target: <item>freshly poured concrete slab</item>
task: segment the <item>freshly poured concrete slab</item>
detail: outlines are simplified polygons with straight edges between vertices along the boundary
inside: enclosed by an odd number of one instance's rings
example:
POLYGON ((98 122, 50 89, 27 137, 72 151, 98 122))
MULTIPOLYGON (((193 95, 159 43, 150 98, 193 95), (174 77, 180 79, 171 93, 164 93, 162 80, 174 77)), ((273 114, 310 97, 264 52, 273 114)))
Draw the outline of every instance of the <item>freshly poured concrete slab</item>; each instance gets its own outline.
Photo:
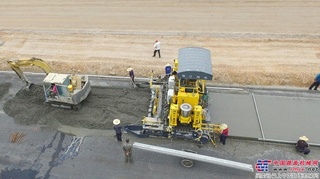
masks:
POLYGON ((310 143, 320 144, 320 132, 319 128, 320 116, 320 112, 319 108, 320 104, 320 98, 310 98, 288 97, 281 96, 259 95, 255 95, 257 106, 258 107, 261 121, 265 137, 265 139, 277 140, 281 140, 291 142, 296 142, 300 136, 304 135, 308 137, 310 143))
POLYGON ((261 138, 262 136, 259 125, 258 119, 256 114, 255 107, 253 102, 252 95, 247 93, 245 94, 220 93, 215 93, 211 92, 209 93, 210 105, 210 109, 211 122, 217 124, 222 123, 226 123, 229 128, 229 135, 232 136, 242 137, 249 138, 261 138))

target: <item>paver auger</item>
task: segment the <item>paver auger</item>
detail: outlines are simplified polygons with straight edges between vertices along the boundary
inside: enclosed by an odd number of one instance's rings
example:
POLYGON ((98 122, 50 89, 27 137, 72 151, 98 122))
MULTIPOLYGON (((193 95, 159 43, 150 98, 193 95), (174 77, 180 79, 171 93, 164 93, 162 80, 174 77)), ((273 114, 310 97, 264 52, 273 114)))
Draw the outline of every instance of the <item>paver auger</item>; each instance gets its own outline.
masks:
POLYGON ((37 58, 31 58, 29 59, 23 59, 15 61, 7 61, 10 66, 23 81, 26 85, 26 89, 29 91, 32 84, 28 79, 20 68, 20 67, 35 66, 39 67, 46 73, 46 77, 43 81, 43 86, 45 98, 45 101, 53 106, 67 108, 78 109, 80 108, 80 104, 83 100, 87 98, 91 90, 90 82, 88 76, 84 75, 67 74, 63 74, 53 73, 52 69, 46 62, 41 59, 37 58))
POLYGON ((142 126, 124 126, 128 131, 141 137, 154 136, 182 138, 198 141, 202 143, 206 143, 210 141, 215 145, 214 137, 216 133, 220 133, 222 129, 221 129, 219 124, 209 124, 210 121, 208 99, 208 91, 206 87, 206 80, 212 80, 212 68, 210 51, 206 49, 197 47, 187 47, 179 50, 178 59, 174 59, 174 65, 172 75, 163 77, 161 80, 155 81, 151 78, 150 82, 151 96, 151 100, 147 117, 144 117, 142 126))

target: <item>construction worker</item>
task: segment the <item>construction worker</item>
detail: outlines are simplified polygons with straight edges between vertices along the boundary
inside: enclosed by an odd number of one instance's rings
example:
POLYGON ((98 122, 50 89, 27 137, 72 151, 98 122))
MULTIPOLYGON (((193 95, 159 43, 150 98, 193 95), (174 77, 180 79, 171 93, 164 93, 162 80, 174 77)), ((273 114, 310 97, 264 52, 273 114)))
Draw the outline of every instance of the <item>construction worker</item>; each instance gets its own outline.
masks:
POLYGON ((320 82, 320 73, 318 73, 314 79, 314 81, 309 88, 310 91, 314 86, 314 90, 317 90, 318 86, 319 88, 320 82))
POLYGON ((119 119, 115 119, 113 120, 114 128, 116 135, 118 141, 122 141, 122 126, 120 124, 120 120, 119 119))
POLYGON ((134 82, 134 74, 133 67, 132 69, 131 67, 127 69, 127 72, 129 72, 129 75, 132 80, 133 84, 134 82))
POLYGON ((53 82, 51 85, 51 90, 50 95, 52 98, 56 97, 58 93, 57 87, 53 82))
POLYGON ((133 163, 132 154, 132 144, 129 143, 129 139, 126 139, 126 143, 124 144, 123 145, 123 149, 125 157, 125 162, 127 163, 131 162, 129 163, 133 163))
POLYGON ((161 58, 160 51, 160 42, 157 40, 155 40, 154 49, 154 53, 153 57, 155 57, 157 52, 158 52, 159 56, 159 58, 161 58))
POLYGON ((166 76, 170 76, 171 75, 172 69, 171 65, 168 63, 167 64, 165 67, 165 70, 166 76))
POLYGON ((310 153, 310 149, 308 148, 309 146, 307 142, 309 139, 305 136, 301 136, 297 142, 295 148, 296 146, 296 150, 301 153, 304 153, 306 155, 310 153))
POLYGON ((220 137, 220 141, 221 145, 225 145, 226 143, 226 139, 228 135, 228 128, 227 124, 220 124, 220 131, 221 129, 220 137))
POLYGON ((175 59, 173 60, 174 64, 172 71, 172 75, 176 75, 178 70, 178 61, 179 60, 175 59))

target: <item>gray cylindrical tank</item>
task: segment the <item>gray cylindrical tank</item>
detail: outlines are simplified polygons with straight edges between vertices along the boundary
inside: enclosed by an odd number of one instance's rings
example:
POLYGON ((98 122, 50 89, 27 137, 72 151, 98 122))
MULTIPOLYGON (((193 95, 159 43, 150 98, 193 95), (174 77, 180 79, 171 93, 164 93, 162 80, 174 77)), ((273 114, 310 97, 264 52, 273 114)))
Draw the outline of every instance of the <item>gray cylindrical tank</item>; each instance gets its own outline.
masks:
POLYGON ((190 115, 190 114, 192 107, 191 105, 187 103, 184 103, 180 105, 181 113, 182 116, 185 117, 191 116, 190 115))

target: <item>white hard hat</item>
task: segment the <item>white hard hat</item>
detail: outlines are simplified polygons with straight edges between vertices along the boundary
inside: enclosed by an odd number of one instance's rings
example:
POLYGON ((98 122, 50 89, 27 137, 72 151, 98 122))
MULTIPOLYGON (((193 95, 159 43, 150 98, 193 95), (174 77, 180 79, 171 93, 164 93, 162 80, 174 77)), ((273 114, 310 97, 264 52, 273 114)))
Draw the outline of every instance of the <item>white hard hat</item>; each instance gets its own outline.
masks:
POLYGON ((305 136, 302 136, 298 138, 301 140, 306 141, 310 140, 305 136))
POLYGON ((114 119, 113 122, 114 125, 116 125, 120 124, 120 120, 118 119, 114 119))
POLYGON ((220 123, 220 129, 224 130, 228 128, 227 124, 222 123, 221 125, 220 123))

